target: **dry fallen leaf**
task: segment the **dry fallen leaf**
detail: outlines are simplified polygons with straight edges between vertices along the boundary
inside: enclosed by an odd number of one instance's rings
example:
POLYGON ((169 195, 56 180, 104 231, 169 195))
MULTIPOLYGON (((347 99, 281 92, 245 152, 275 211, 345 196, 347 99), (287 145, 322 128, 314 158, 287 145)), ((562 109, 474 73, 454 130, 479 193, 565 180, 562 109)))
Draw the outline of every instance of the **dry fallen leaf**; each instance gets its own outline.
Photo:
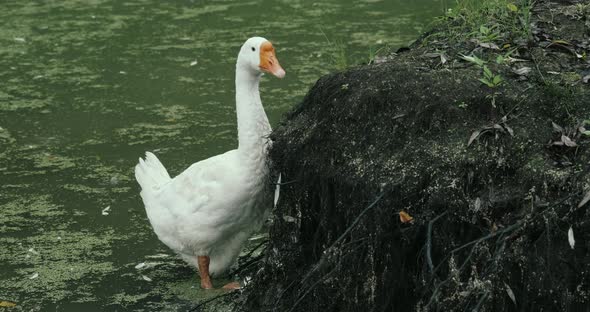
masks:
POLYGON ((568 241, 571 248, 574 249, 575 243, 574 234, 571 225, 568 231, 568 241))
POLYGON ((533 70, 529 67, 524 67, 517 69, 516 69, 512 71, 518 75, 523 76, 523 75, 527 75, 533 70))
POLYGON ((576 142, 572 141, 568 136, 562 135, 561 138, 561 140, 566 146, 571 147, 575 147, 577 146, 576 142))
POLYGON ((498 47, 495 43, 491 43, 483 42, 478 44, 480 45, 478 46, 482 46, 480 47, 496 50, 500 50, 499 45, 498 47))
POLYGON ((479 130, 475 131, 474 131, 471 136, 468 142, 468 146, 470 146, 473 142, 480 134, 481 131, 479 130))
POLYGON ((504 127, 508 132, 511 136, 514 136, 514 132, 513 129, 506 124, 504 124, 504 127))
POLYGON ((413 217, 408 214, 408 213, 404 211, 400 211, 399 213, 400 221, 403 223, 413 223, 414 221, 413 217))
POLYGON ((275 190, 274 195, 274 207, 276 208, 279 198, 280 194, 281 178, 282 176, 280 172, 279 175, 275 190))
POLYGON ((590 189, 584 196, 582 200, 580 202, 577 207, 580 208, 590 201, 590 189))
POLYGON ((513 302, 515 305, 516 303, 516 299, 514 293, 511 288, 510 288, 508 284, 505 283, 505 285, 506 291, 508 295, 513 302))
POLYGON ((552 122, 552 125, 554 132, 558 132, 563 133, 564 131, 564 129, 560 126, 558 125, 554 122, 552 122))

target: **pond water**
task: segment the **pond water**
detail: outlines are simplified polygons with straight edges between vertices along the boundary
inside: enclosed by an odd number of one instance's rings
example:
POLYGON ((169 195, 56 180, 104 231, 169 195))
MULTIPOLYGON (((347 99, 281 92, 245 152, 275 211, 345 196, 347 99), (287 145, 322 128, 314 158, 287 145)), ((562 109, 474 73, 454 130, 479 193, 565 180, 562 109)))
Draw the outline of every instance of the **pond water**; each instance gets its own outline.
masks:
POLYGON ((276 126, 282 114, 299 101, 317 78, 344 65, 367 62, 371 53, 384 47, 396 48, 410 43, 433 18, 442 14, 450 1, 438 0, 290 1, 117 1, 113 0, 29 1, 3 0, 0 9, 0 300, 15 303, 14 311, 180 311, 221 291, 200 291, 195 271, 171 253, 153 233, 147 219, 133 174, 133 166, 146 150, 155 151, 172 175, 176 175, 192 163, 236 147, 237 140, 233 85, 235 60, 240 45, 250 36, 260 35, 272 40, 287 75, 283 80, 264 77, 261 88, 262 99, 272 124, 276 126))

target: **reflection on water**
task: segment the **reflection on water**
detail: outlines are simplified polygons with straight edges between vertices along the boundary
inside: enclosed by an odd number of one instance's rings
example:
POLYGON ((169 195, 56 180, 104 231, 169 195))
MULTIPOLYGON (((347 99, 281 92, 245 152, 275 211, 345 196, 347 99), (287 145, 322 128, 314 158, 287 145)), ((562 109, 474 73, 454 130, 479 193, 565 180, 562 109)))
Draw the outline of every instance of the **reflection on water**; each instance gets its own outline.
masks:
POLYGON ((199 291, 195 273, 157 240, 147 221, 131 169, 145 150, 155 150, 173 176, 195 161, 232 149, 237 145, 233 87, 235 56, 240 45, 250 36, 261 35, 273 41, 287 76, 284 80, 264 79, 261 90, 263 101, 272 124, 303 96, 317 78, 335 69, 333 57, 344 46, 349 63, 365 61, 370 52, 384 46, 398 47, 409 43, 433 17, 443 13, 445 0, 347 1, 170 1, 166 2, 139 0, 32 1, 27 4, 14 0, 4 0, 0 6, 0 266, 0 299, 15 302, 18 308, 28 311, 67 311, 180 310, 198 300, 219 293, 199 291))

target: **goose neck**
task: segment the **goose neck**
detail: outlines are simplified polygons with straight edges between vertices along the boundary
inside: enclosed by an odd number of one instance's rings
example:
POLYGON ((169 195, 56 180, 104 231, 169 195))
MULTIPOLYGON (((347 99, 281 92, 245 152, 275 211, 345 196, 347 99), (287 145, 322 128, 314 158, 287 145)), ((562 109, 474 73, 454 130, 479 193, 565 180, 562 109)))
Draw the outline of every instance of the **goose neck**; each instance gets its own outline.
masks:
POLYGON ((266 147, 270 128, 267 117, 261 102, 259 91, 260 74, 254 74, 238 66, 236 72, 236 108, 238 124, 238 135, 239 145, 238 149, 247 153, 257 152, 256 154, 266 151, 266 147))

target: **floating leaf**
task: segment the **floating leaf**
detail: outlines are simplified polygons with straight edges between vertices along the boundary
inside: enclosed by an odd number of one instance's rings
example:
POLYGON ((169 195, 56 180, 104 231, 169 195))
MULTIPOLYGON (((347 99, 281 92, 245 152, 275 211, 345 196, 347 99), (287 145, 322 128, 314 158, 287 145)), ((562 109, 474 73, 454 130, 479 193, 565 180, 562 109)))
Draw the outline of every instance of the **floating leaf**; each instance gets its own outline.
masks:
POLYGON ((144 262, 140 263, 135 266, 135 269, 141 269, 145 267, 146 267, 146 263, 144 262))
POLYGON ((146 258, 157 259, 166 258, 170 256, 167 254, 160 253, 155 255, 150 255, 146 256, 146 258))
POLYGON ((580 202, 577 207, 580 208, 590 201, 590 189, 584 196, 582 200, 580 202))
POLYGON ((16 303, 8 301, 0 301, 0 307, 15 307, 16 305, 16 303))
POLYGON ((568 241, 571 248, 572 249, 574 249, 575 244, 574 233, 572 228, 571 225, 568 231, 568 241))
POLYGON ((102 215, 105 216, 109 215, 110 209, 111 209, 110 206, 105 207, 102 211, 102 215))
POLYGON ((404 211, 400 211, 399 213, 400 221, 403 223, 413 223, 414 221, 413 217, 408 214, 408 213, 404 211))
POLYGON ((468 146, 470 146, 476 138, 480 135, 481 131, 479 130, 475 131, 474 131, 471 136, 468 142, 468 146))

